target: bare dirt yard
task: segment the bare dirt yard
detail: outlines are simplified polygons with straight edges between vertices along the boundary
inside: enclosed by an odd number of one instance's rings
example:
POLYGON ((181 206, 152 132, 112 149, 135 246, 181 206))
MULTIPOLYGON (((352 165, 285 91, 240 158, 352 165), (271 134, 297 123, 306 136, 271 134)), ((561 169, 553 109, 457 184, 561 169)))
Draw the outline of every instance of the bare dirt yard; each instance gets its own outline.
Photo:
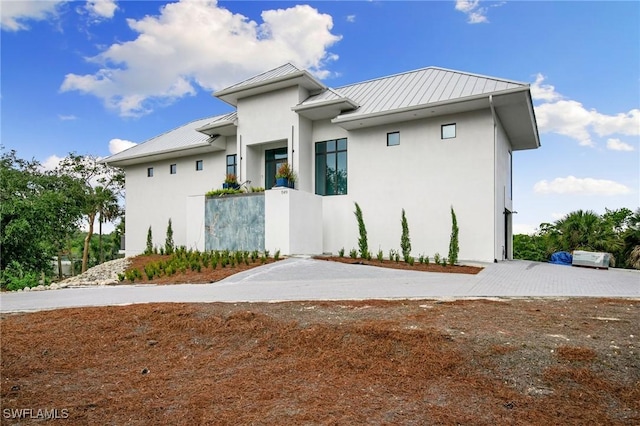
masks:
POLYGON ((640 424, 640 361, 638 344, 640 317, 639 300, 582 298, 578 299, 463 300, 447 302, 433 300, 212 304, 154 304, 74 309, 1 315, 1 376, 2 424, 32 424, 51 417, 59 417, 46 424, 133 425, 165 424, 184 425, 280 424, 331 425, 356 424, 381 425, 455 424, 474 425, 516 424, 634 425, 640 424))

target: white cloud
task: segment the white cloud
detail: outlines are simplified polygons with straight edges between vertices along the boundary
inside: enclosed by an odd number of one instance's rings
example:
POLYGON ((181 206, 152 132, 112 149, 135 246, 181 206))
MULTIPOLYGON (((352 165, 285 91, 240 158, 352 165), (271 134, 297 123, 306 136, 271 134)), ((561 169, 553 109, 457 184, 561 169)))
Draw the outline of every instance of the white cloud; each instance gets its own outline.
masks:
POLYGON ((354 23, 356 20, 356 15, 349 15, 346 17, 346 21, 350 23, 354 23))
POLYGON ((456 0, 455 9, 467 15, 467 22, 471 24, 482 23, 487 23, 488 19, 486 15, 487 11, 487 7, 480 7, 480 0, 456 0))
POLYGON ((537 232, 537 227, 533 225, 527 224, 518 224, 514 223, 513 226, 513 233, 514 235, 519 234, 524 234, 531 235, 537 232))
POLYGON ((633 146, 624 142, 623 142, 619 139, 612 138, 607 140, 607 149, 617 151, 633 151, 635 150, 633 146))
POLYGON ((52 171, 56 169, 63 158, 64 157, 59 157, 56 155, 51 155, 45 160, 41 163, 41 169, 45 171, 52 171))
POLYGON ((62 121, 67 121, 76 120, 77 118, 76 116, 71 114, 69 115, 58 114, 58 118, 62 121))
POLYGON ((591 195, 616 195, 627 194, 631 192, 630 188, 620 183, 611 180, 587 178, 577 178, 573 176, 569 176, 565 178, 556 178, 550 182, 546 180, 541 180, 534 185, 534 192, 540 194, 568 194, 591 195))
POLYGON ((118 8, 115 0, 87 0, 85 8, 91 15, 97 18, 113 18, 115 12, 118 8))
POLYGON ((109 141, 109 152, 113 155, 132 147, 138 144, 135 143, 130 141, 119 139, 116 138, 109 141))
POLYGON ((601 137, 619 134, 634 136, 640 135, 640 109, 633 109, 628 112, 614 115, 603 114, 594 109, 587 110, 579 101, 565 99, 560 93, 555 91, 555 86, 543 84, 545 77, 541 74, 537 74, 535 81, 531 86, 532 99, 544 102, 534 107, 540 133, 554 132, 574 139, 584 146, 596 146, 593 140, 594 134, 601 137))
POLYGON ((107 107, 115 109, 122 116, 139 116, 151 112, 156 105, 170 103, 179 98, 195 94, 198 87, 208 90, 217 90, 269 69, 290 62, 313 72, 321 78, 328 77, 327 63, 336 59, 327 49, 342 38, 331 33, 333 22, 331 15, 322 14, 309 5, 299 5, 292 8, 263 11, 261 24, 221 7, 213 0, 184 0, 162 6, 159 16, 147 16, 139 20, 128 19, 128 26, 140 35, 134 40, 114 44, 98 55, 87 60, 102 66, 95 74, 67 74, 61 86, 60 91, 77 91, 101 98, 107 107))
POLYGON ((6 1, 2 0, 0 7, 0 26, 2 30, 11 31, 17 31, 30 29, 26 22, 30 20, 37 21, 44 20, 57 15, 56 9, 58 5, 65 2, 60 0, 38 1, 31 1, 27 0, 17 1, 6 1))
POLYGON ((552 219, 555 221, 559 220, 565 217, 566 215, 566 213, 564 213, 552 212, 551 215, 552 219))

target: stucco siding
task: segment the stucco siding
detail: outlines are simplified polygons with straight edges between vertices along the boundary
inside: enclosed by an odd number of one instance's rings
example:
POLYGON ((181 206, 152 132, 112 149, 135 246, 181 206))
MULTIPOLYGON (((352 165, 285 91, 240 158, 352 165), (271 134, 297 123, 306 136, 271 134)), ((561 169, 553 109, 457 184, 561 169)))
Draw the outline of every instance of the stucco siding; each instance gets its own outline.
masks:
POLYGON ((193 217, 193 207, 187 209, 188 201, 188 197, 201 196, 211 189, 220 188, 226 171, 226 153, 219 152, 204 155, 181 158, 126 167, 126 234, 126 255, 135 255, 145 251, 147 231, 151 225, 154 246, 164 246, 168 221, 171 217, 175 245, 194 245, 194 234, 189 232, 191 238, 187 238, 187 210, 191 218, 190 223, 197 219, 193 217), (203 171, 196 171, 195 164, 197 160, 203 160, 203 171), (170 174, 170 164, 176 164, 176 174, 170 174), (153 167, 153 177, 147 177, 148 167, 153 167))
POLYGON ((495 212, 496 244, 495 248, 497 260, 512 259, 512 233, 510 228, 505 223, 505 209, 511 212, 513 211, 513 207, 511 183, 511 161, 509 153, 513 150, 502 125, 498 119, 496 126, 496 151, 495 212))
MULTIPOLYGON (((427 120, 420 120, 348 132, 348 195, 324 197, 324 251, 334 253, 343 246, 347 252, 352 248, 357 248, 357 231, 353 203, 357 201, 363 210, 368 233, 369 246, 374 255, 381 248, 386 256, 390 248, 399 249, 401 232, 401 209, 405 209, 409 224, 414 256, 439 254, 447 256, 451 225, 450 206, 455 208, 460 229, 460 259, 493 260, 494 230, 489 224, 493 223, 493 124, 488 110, 449 117, 445 116, 427 120), (457 133, 454 139, 441 139, 441 125, 455 122, 457 133), (387 132, 400 131, 400 145, 387 147, 387 132), (338 221, 346 223, 336 226, 338 221)), ((313 135, 319 140, 332 132, 323 125, 313 135)))

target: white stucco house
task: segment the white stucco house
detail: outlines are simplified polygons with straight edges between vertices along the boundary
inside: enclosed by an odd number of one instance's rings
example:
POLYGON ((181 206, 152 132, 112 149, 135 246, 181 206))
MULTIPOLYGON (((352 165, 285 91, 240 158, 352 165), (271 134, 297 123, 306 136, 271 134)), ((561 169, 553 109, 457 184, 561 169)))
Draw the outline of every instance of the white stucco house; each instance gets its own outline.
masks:
MULTIPOLYGON (((144 251, 148 226, 152 226, 155 244, 163 245, 168 218, 172 219, 175 244, 204 250, 220 223, 206 211, 205 192, 221 187, 226 173, 236 173, 239 182, 251 181, 251 186, 267 187, 259 216, 264 218, 262 248, 287 254, 309 254, 334 253, 357 248, 358 230, 354 212, 354 201, 362 207, 371 252, 400 248, 401 210, 406 210, 414 256, 447 254, 451 227, 450 207, 455 208, 459 229, 460 260, 495 261, 512 257, 512 153, 541 147, 528 83, 520 82, 433 67, 411 71, 335 88, 328 87, 308 72, 288 63, 212 94, 234 108, 228 114, 196 120, 109 157, 103 161, 126 171, 126 254, 133 255, 144 251), (286 160, 298 174, 295 189, 273 188, 276 167, 286 160)), ((249 221, 233 226, 250 229, 249 221)))

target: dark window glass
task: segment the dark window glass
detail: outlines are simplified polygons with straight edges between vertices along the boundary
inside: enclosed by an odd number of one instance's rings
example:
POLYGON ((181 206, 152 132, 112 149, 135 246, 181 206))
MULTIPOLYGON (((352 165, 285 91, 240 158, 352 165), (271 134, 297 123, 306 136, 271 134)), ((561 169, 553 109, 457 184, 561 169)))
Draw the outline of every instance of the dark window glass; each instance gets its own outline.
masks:
POLYGON ((275 186, 276 181, 275 176, 278 169, 282 164, 287 163, 288 156, 287 147, 268 150, 265 151, 265 188, 269 189, 275 186))
POLYGON ((236 170, 237 172, 237 163, 236 161, 237 157, 236 153, 231 155, 227 155, 226 158, 226 175, 230 174, 237 175, 236 170))
POLYGON ((400 144, 400 133, 398 132, 390 132, 392 133, 387 133, 387 146, 395 146, 400 144))
POLYGON ((148 169, 147 167, 147 176, 149 177, 153 177, 154 170, 153 167, 149 167, 148 169))
POLYGON ((203 160, 197 160, 195 164, 196 170, 197 171, 202 171, 203 169, 203 160))
POLYGON ((177 165, 175 164, 171 164, 170 167, 170 174, 176 174, 177 172, 177 165))
POLYGON ((319 195, 341 195, 347 193, 347 138, 342 139, 317 142, 315 147, 316 157, 315 193, 319 195))

